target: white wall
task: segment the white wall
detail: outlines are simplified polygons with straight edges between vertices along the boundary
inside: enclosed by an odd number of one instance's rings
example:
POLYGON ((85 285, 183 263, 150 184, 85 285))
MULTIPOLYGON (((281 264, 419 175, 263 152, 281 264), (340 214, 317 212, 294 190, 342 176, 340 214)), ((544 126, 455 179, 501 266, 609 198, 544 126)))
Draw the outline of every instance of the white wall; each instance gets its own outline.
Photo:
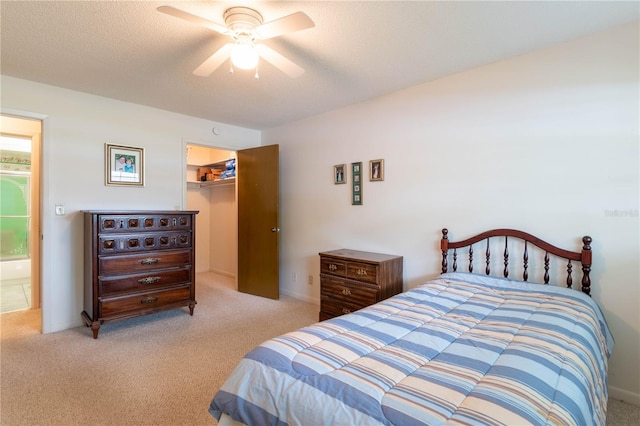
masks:
POLYGON ((262 144, 281 144, 281 292, 315 302, 319 301, 319 252, 342 247, 404 255, 405 289, 411 288, 438 274, 441 262, 439 247, 440 229, 448 226, 452 240, 462 239, 487 229, 505 227, 525 230, 561 247, 579 251, 583 234, 593 237, 593 297, 602 307, 617 342, 610 364, 610 395, 640 404, 639 179, 638 23, 417 86, 391 95, 263 132, 262 144), (363 206, 350 206, 350 185, 333 185, 333 165, 361 161, 366 167, 372 159, 385 159, 384 182, 363 182, 363 206), (306 275, 314 276, 314 286, 307 285, 306 275))
POLYGON ((82 210, 115 209, 180 209, 186 197, 184 180, 186 159, 183 147, 183 139, 203 144, 235 150, 260 145, 260 132, 141 106, 8 77, 1 76, 1 112, 32 117, 43 118, 43 168, 42 183, 43 195, 42 218, 43 225, 42 298, 43 332, 47 333, 82 325, 80 314, 83 304, 83 223, 82 210), (122 187, 104 186, 104 143, 143 147, 145 156, 145 187, 122 187), (66 216, 54 216, 54 205, 65 204, 66 216), (220 136, 215 136, 211 131, 214 126, 220 128, 220 136))

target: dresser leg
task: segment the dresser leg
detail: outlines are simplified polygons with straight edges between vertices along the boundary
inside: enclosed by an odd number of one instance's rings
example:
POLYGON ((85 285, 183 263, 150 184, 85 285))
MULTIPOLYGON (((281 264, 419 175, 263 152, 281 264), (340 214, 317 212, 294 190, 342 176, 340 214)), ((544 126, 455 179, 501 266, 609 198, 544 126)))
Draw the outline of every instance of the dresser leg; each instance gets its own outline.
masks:
POLYGON ((81 316, 86 326, 87 327, 91 327, 93 334, 94 339, 97 339, 100 326, 101 326, 101 322, 99 321, 93 321, 90 317, 86 312, 86 311, 81 312, 81 316))
POLYGON ((193 316, 195 305, 197 303, 193 302, 189 304, 189 307, 190 315, 193 316))
POLYGON ((98 338, 98 335, 100 327, 100 322, 95 322, 91 324, 91 328, 93 333, 93 338, 96 339, 98 338))

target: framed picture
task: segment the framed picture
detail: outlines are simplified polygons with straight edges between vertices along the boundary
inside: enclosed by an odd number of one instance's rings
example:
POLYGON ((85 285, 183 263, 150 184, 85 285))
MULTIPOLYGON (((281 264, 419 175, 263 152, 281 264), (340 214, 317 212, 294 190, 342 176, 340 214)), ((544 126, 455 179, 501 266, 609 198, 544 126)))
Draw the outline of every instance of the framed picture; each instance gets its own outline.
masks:
POLYGON ((369 163, 369 181, 384 181, 384 159, 378 159, 376 160, 371 160, 369 163))
POLYGON ((362 205, 362 187, 361 174, 362 162, 351 163, 352 173, 352 205, 362 205))
POLYGON ((139 148, 108 144, 105 144, 105 185, 111 185, 134 186, 144 186, 144 152, 143 148, 139 148))
POLYGON ((347 179, 346 168, 346 164, 340 164, 334 166, 334 184, 345 184, 347 179))

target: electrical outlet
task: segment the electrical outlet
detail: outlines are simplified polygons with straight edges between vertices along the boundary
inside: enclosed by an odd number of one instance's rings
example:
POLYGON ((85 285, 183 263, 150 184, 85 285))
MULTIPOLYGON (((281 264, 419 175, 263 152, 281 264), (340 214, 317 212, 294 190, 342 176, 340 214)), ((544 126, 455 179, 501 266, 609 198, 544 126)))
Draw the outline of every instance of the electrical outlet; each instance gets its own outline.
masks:
POLYGON ((293 281, 294 283, 297 282, 297 274, 295 271, 292 276, 293 277, 293 281))
POLYGON ((308 283, 309 285, 313 285, 313 277, 314 276, 310 275, 308 277, 308 283))

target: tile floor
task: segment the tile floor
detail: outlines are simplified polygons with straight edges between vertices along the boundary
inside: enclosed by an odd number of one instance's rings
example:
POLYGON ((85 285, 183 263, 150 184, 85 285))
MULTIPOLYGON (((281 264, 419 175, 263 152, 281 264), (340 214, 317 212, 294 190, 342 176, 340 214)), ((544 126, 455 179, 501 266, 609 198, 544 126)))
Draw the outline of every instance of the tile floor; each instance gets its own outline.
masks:
POLYGON ((0 313, 4 313, 22 310, 29 309, 31 305, 31 284, 29 278, 24 279, 8 280, 4 280, 0 282, 0 313))

